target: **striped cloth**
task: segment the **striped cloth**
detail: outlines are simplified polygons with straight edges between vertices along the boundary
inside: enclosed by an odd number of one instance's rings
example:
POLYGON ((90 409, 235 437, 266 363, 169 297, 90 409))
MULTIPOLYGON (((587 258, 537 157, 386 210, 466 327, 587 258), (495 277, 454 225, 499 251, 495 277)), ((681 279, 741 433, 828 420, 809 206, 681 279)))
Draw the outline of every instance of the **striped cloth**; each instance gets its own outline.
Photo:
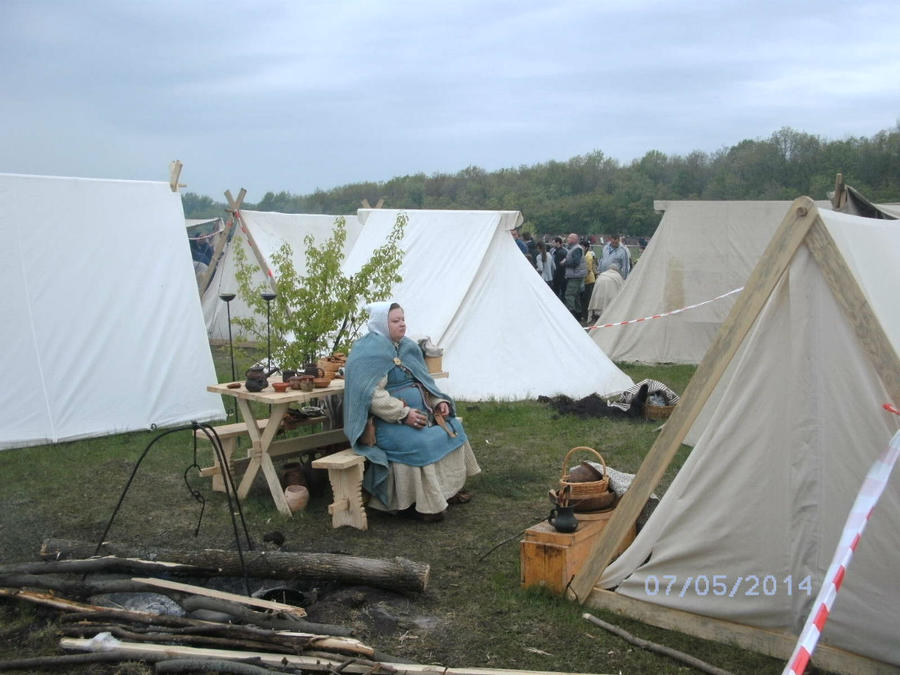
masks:
POLYGON ((648 398, 654 394, 660 394, 665 397, 668 406, 677 404, 680 398, 675 392, 662 382, 650 379, 644 379, 630 388, 622 392, 617 400, 608 403, 609 406, 618 408, 627 412, 631 407, 631 403, 643 385, 648 385, 647 394, 648 398))

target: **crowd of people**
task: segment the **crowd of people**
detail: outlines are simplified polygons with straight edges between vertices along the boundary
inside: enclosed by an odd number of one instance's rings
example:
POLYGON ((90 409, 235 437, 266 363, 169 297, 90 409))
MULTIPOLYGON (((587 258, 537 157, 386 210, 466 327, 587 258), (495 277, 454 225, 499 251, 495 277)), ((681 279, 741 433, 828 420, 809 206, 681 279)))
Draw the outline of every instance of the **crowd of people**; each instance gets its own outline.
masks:
POLYGON ((580 322, 585 323, 593 321, 611 301, 622 287, 634 264, 620 234, 609 235, 602 247, 599 260, 594 251, 593 242, 574 233, 569 234, 564 241, 562 237, 556 236, 550 241, 535 241, 530 233, 513 229, 512 235, 518 247, 552 290, 580 322))

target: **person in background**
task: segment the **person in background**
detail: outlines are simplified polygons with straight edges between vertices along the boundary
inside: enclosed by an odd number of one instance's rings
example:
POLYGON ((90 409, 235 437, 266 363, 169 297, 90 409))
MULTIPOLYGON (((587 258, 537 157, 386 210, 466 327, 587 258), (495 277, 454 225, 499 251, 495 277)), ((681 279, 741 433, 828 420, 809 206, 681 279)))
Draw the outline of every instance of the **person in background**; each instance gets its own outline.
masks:
POLYGON ((524 241, 527 251, 527 256, 534 267, 536 265, 535 260, 537 252, 537 247, 530 232, 527 231, 522 234, 522 240, 524 241))
POLYGON ((537 242, 537 251, 535 259, 536 268, 538 272, 551 289, 553 288, 553 282, 556 269, 555 260, 552 253, 548 253, 546 245, 542 242, 537 242))
POLYGON ((599 269, 601 273, 607 270, 612 262, 619 264, 619 272, 623 279, 626 279, 631 269, 630 260, 630 254, 627 249, 627 247, 622 244, 620 235, 615 234, 610 236, 609 241, 603 248, 603 253, 599 265, 599 269))
POLYGON ((209 242, 209 235, 199 235, 190 239, 190 247, 193 260, 202 263, 207 266, 210 264, 212 256, 214 252, 213 248, 209 242))
POLYGON ((563 264, 565 281, 564 299, 566 306, 576 319, 580 321, 582 312, 581 298, 587 269, 584 255, 584 251, 579 242, 579 236, 575 233, 570 233, 567 238, 568 250, 563 264))
POLYGON ((581 298, 581 303, 582 312, 580 317, 581 321, 587 321, 587 310, 595 282, 597 269, 597 263, 596 258, 590 243, 589 239, 583 238, 580 243, 584 251, 587 272, 584 279, 584 288, 581 298))
POLYGON ((528 250, 526 244, 521 240, 519 230, 516 228, 511 230, 511 233, 516 244, 520 251, 528 258, 528 250))
POLYGON ((567 251, 563 244, 563 239, 558 236, 553 239, 552 246, 552 252, 554 259, 555 267, 553 283, 552 287, 555 294, 563 301, 565 289, 565 271, 564 262, 566 257, 567 251))
POLYGON ((448 504, 467 503, 472 497, 463 488, 468 477, 481 472, 451 398, 439 390, 427 368, 419 344, 407 337, 404 311, 398 303, 376 302, 367 306, 370 316, 368 327, 370 332, 354 343, 345 366, 344 431, 355 451, 368 459, 363 485, 371 496, 368 506, 378 510, 412 515, 426 522, 442 520, 448 504), (374 438, 367 438, 370 415, 374 425, 374 438))
POLYGON ((588 304, 588 322, 591 323, 602 314, 602 313, 609 305, 622 288, 624 281, 619 272, 618 267, 618 263, 613 262, 609 265, 608 269, 598 275, 591 295, 588 304))

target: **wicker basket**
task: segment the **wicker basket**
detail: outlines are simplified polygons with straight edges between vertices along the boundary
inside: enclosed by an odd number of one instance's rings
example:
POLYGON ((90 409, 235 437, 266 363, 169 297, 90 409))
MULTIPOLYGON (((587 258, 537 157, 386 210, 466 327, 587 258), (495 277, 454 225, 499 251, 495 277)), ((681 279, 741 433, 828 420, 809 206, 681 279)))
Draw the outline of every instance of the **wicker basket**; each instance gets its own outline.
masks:
POLYGON ((609 490, 609 477, 606 470, 606 464, 601 454, 592 448, 585 446, 577 446, 569 451, 563 460, 562 473, 559 486, 559 495, 568 489, 568 499, 570 503, 581 502, 588 500, 605 499, 609 490), (579 450, 584 450, 594 453, 599 459, 603 469, 603 476, 600 480, 581 482, 569 482, 568 462, 571 455, 579 450))
POLYGON ((648 404, 644 404, 644 418, 650 420, 654 420, 667 419, 671 414, 676 405, 657 406, 648 404))

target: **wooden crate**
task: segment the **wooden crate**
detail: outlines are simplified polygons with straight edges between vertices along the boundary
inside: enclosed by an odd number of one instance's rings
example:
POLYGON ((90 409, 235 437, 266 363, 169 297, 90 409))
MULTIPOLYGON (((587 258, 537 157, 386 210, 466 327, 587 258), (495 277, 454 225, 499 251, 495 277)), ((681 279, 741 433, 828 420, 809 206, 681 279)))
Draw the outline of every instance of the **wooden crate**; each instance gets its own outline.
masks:
MULTIPOLYGON (((576 513, 579 523, 578 529, 573 533, 559 533, 547 521, 543 521, 527 529, 520 543, 521 565, 521 582, 523 586, 543 586, 556 593, 563 593, 568 583, 585 561, 596 539, 605 527, 614 510, 603 513, 576 513)), ((633 524, 629 534, 616 552, 616 556, 634 540, 635 528, 633 524)))
POLYGON ((442 354, 441 356, 431 357, 425 356, 424 360, 430 374, 433 374, 442 372, 442 354))

